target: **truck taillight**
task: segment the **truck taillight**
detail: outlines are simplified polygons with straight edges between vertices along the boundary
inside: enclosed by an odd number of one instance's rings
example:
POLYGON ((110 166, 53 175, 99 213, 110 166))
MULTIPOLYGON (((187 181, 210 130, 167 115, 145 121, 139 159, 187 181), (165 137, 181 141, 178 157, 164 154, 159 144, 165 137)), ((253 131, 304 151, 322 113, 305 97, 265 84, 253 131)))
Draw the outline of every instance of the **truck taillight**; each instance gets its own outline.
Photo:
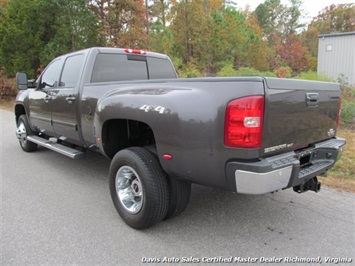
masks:
POLYGON ((262 141, 262 135, 264 111, 264 96, 260 95, 255 96, 250 96, 237 99, 233 100, 227 105, 225 119, 224 145, 230 147, 253 148, 257 148, 261 147, 262 141))

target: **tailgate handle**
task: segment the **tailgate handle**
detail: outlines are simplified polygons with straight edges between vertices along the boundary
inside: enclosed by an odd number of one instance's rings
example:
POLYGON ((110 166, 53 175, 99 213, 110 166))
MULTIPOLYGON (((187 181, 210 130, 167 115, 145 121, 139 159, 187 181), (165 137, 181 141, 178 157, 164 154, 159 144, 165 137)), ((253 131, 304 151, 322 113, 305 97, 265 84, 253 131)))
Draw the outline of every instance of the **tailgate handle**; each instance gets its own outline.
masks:
POLYGON ((313 106, 318 105, 319 99, 319 93, 306 93, 306 100, 307 106, 313 106))
POLYGON ((71 104, 72 102, 76 100, 76 97, 74 96, 68 95, 70 96, 66 97, 66 101, 71 104))

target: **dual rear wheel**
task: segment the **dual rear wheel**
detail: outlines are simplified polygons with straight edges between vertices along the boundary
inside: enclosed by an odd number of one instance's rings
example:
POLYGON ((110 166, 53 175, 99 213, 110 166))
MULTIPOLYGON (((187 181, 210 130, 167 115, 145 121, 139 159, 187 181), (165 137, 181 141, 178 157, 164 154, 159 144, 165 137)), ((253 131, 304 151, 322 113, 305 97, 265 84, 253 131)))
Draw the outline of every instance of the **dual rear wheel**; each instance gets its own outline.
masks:
POLYGON ((189 202, 191 191, 191 184, 186 182, 169 178, 163 170, 157 158, 152 152, 140 147, 132 147, 118 152, 114 157, 111 163, 110 170, 110 189, 112 200, 117 211, 126 224, 136 229, 144 229, 152 226, 161 221, 178 215, 184 211, 189 202))

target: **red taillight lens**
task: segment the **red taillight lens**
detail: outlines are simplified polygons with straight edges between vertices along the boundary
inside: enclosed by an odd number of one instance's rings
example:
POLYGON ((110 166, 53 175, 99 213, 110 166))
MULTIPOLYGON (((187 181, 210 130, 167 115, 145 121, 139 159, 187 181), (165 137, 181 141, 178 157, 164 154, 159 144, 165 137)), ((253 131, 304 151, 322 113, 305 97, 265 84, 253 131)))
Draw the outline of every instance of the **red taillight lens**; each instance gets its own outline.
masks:
POLYGON ((262 129, 264 113, 264 96, 253 96, 245 97, 233 100, 227 105, 225 119, 225 123, 224 142, 225 146, 232 147, 253 148, 257 148, 261 147, 262 141, 262 129))

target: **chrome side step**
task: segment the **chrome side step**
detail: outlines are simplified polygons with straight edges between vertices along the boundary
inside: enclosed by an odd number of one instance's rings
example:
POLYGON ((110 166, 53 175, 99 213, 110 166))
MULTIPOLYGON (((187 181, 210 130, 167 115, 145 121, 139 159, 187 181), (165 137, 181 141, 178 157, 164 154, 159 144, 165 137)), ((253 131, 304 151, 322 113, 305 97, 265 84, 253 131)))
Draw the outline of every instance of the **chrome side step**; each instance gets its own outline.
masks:
POLYGON ((35 143, 39 145, 52 150, 69 157, 73 159, 79 159, 83 158, 85 154, 82 152, 72 148, 47 140, 37 136, 31 135, 27 136, 27 140, 31 142, 35 143))

